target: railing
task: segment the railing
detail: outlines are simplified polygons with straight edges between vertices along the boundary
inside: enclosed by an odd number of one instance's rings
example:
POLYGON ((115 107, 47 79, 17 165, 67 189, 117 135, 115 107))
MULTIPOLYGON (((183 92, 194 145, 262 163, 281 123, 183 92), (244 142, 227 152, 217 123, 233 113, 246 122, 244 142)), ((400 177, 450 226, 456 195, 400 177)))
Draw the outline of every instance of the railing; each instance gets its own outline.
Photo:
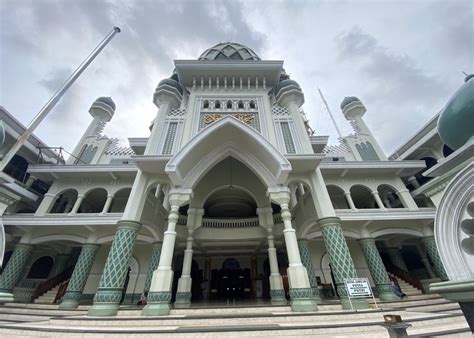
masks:
POLYGON ((35 291, 31 298, 31 302, 32 302, 39 297, 56 286, 60 283, 70 278, 72 274, 74 267, 75 266, 71 266, 59 274, 38 285, 38 286, 35 291))
POLYGON ((57 304, 62 298, 66 292, 69 283, 69 279, 68 279, 65 281, 61 282, 60 286, 53 302, 53 304, 57 304))
POLYGON ((202 227, 213 228, 236 228, 255 227, 259 227, 259 220, 257 216, 252 218, 237 218, 233 219, 225 218, 203 218, 202 223, 202 227))
POLYGON ((388 265, 387 268, 388 272, 389 272, 400 278, 411 285, 415 287, 424 293, 424 289, 422 284, 419 278, 418 278, 411 276, 409 272, 403 270, 398 268, 393 265, 388 265))

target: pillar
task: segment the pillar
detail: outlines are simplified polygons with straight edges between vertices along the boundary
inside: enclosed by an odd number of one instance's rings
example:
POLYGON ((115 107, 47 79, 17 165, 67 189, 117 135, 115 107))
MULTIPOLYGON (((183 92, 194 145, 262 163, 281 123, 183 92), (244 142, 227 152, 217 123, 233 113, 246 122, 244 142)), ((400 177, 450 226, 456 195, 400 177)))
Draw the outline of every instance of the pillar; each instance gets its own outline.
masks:
POLYGON ((436 273, 441 280, 445 281, 449 280, 449 277, 448 277, 441 260, 439 254, 436 244, 434 236, 428 236, 430 237, 426 237, 421 240, 425 248, 427 254, 433 263, 434 268, 436 273))
POLYGON ((268 242, 268 253, 270 269, 270 274, 269 278, 270 290, 271 302, 273 305, 286 304, 286 300, 283 282, 282 278, 279 272, 278 262, 276 249, 274 246, 274 239, 271 229, 267 229, 268 234, 267 238, 268 242))
POLYGON ((379 208, 380 209, 385 210, 386 208, 382 201, 378 192, 376 191, 372 191, 371 193, 375 200, 379 208))
POLYGON ((113 200, 114 195, 108 195, 102 211, 101 213, 104 214, 108 213, 113 200))
POLYGON ((345 197, 349 206, 351 210, 355 210, 357 209, 355 205, 351 196, 351 193, 349 192, 344 192, 345 197))
POLYGON ((76 214, 79 209, 81 205, 83 200, 84 200, 84 195, 79 195, 76 200, 72 209, 69 214, 76 214))
POLYGON ((389 257, 391 263, 396 267, 408 273, 408 269, 404 261, 400 251, 398 248, 392 248, 394 247, 390 248, 387 248, 387 253, 389 257))
POLYGON ((292 227, 291 216, 288 205, 290 198, 288 189, 277 188, 273 191, 269 191, 271 199, 278 203, 281 208, 281 215, 284 225, 284 230, 283 230, 289 263, 289 267, 287 271, 290 290, 290 294, 292 311, 298 312, 317 311, 317 304, 312 297, 312 292, 306 268, 302 264, 299 252, 295 229, 292 227))
MULTIPOLYGON (((329 256, 333 272, 338 293, 341 299, 341 304, 344 309, 351 309, 351 305, 348 299, 347 290, 343 281, 348 278, 353 278, 357 276, 353 261, 343 233, 339 217, 329 217, 318 220, 318 225, 320 226, 325 246, 329 256)), ((356 309, 368 308, 368 304, 367 301, 359 299, 352 299, 352 306, 356 309)))
POLYGON ((425 251, 420 242, 415 246, 417 247, 417 251, 425 268, 428 273, 429 277, 432 279, 436 278, 436 276, 433 271, 432 268, 431 264, 427 256, 425 251))
POLYGON ((191 229, 188 233, 186 248, 184 252, 183 265, 182 270, 182 274, 178 281, 178 285, 177 289, 175 305, 179 307, 189 307, 191 303, 191 299, 192 295, 191 291, 192 285, 191 271, 192 263, 193 252, 192 248, 193 242, 193 232, 191 229))
POLYGON ((15 246, 14 251, 3 272, 0 278, 0 304, 14 301, 13 289, 18 282, 27 263, 31 255, 31 252, 33 248, 33 245, 24 243, 20 243, 15 246))
POLYGON ((316 277, 311 259, 311 255, 309 247, 309 241, 305 239, 299 239, 298 242, 299 251, 303 265, 305 266, 307 271, 310 284, 312 291, 312 296, 317 302, 321 301, 316 277))
POLYGON ((142 225, 138 222, 133 221, 119 220, 116 233, 100 280, 98 290, 94 298, 94 303, 88 312, 88 316, 111 316, 117 313, 122 295, 122 290, 127 274, 129 261, 132 255, 135 241, 138 233, 142 225))
POLYGON ((99 245, 93 244, 84 244, 82 247, 81 252, 77 261, 70 279, 65 293, 59 306, 62 309, 68 309, 77 308, 85 286, 97 252, 99 248, 99 245))
POLYGON ((50 193, 46 193, 43 198, 43 199, 40 204, 35 213, 35 216, 42 216, 50 212, 55 203, 59 196, 50 193))
POLYGON ((396 192, 396 193, 398 196, 404 207, 413 210, 418 210, 419 208, 415 201, 414 200, 408 189, 403 189, 396 192))
POLYGON ((366 238, 358 240, 361 247, 367 264, 378 293, 378 296, 381 300, 386 301, 398 300, 391 285, 390 279, 383 263, 382 259, 378 250, 374 238, 366 238))
POLYGON ((58 254, 55 258, 54 264, 52 268, 48 278, 51 278, 56 276, 65 271, 69 264, 71 258, 71 254, 58 254))
POLYGON ((143 293, 147 295, 150 289, 151 280, 152 280, 153 273, 156 269, 158 266, 159 261, 162 247, 162 242, 158 242, 153 244, 153 248, 151 256, 149 261, 149 265, 146 280, 145 280, 143 293))
POLYGON ((169 201, 171 206, 168 217, 168 225, 163 237, 163 244, 158 267, 153 274, 150 289, 147 300, 147 304, 143 310, 143 315, 148 316, 152 316, 165 315, 169 314, 173 278, 172 261, 174 250, 176 235, 176 226, 179 216, 178 212, 179 206, 187 202, 190 198, 191 192, 183 192, 178 189, 171 189, 169 193, 169 201))

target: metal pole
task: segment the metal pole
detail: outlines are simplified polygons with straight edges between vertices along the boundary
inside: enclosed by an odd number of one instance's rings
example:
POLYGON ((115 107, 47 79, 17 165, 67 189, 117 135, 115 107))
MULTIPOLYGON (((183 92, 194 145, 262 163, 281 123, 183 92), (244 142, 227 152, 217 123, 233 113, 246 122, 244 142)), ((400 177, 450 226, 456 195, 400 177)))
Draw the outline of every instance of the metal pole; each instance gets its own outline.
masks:
POLYGON ((69 88, 88 66, 117 33, 121 31, 119 27, 113 27, 112 31, 107 35, 91 53, 68 78, 62 86, 43 107, 33 119, 25 130, 23 134, 19 137, 14 145, 4 157, 0 163, 0 171, 3 171, 6 166, 31 135, 36 128, 46 116, 54 107, 69 88))
POLYGON ((339 136, 339 138, 341 138, 343 137, 341 132, 339 129, 333 116, 325 99, 319 87, 318 90, 318 91, 324 103, 330 117, 336 129, 339 136))

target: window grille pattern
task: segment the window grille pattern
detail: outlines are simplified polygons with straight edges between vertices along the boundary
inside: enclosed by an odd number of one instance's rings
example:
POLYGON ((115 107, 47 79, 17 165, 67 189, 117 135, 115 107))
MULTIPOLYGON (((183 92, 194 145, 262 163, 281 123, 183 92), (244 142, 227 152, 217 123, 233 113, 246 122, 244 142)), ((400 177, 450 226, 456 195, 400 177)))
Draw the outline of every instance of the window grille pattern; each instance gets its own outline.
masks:
POLYGON ((288 122, 282 122, 280 123, 283 137, 283 139, 287 153, 296 153, 295 145, 294 144, 291 133, 290 129, 289 124, 288 122))
POLYGON ((171 154, 172 152, 175 137, 176 137, 177 128, 178 124, 177 122, 170 122, 169 125, 165 141, 163 148, 162 154, 171 154))

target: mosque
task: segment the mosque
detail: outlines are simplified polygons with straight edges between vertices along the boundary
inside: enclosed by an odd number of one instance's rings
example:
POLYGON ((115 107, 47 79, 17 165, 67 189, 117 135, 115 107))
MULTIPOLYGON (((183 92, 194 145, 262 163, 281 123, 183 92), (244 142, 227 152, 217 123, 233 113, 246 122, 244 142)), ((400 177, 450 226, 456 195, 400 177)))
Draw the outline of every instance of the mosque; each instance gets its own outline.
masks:
MULTIPOLYGON (((364 114, 372 114, 356 96, 341 98, 340 110, 353 128, 353 133, 341 138, 338 145, 328 145, 328 136, 319 135, 310 128, 302 107, 305 100, 302 88, 285 70, 281 60, 263 60, 249 47, 234 42, 218 43, 202 53, 197 60, 175 60, 173 75, 159 82, 153 96, 157 111, 148 136, 128 139, 129 147, 122 147, 117 140, 103 135, 103 128, 113 117, 116 107, 111 97, 99 97, 89 109, 92 121, 66 162, 38 139, 31 138, 2 173, 1 188, 5 251, 0 282, 0 302, 59 304, 59 309, 72 309, 89 304, 88 316, 114 316, 122 304, 146 303, 141 316, 169 315, 171 309, 203 304, 232 303, 290 304, 292 312, 312 312, 328 300, 337 300, 344 309, 369 307, 367 299, 349 299, 344 281, 357 277, 367 277, 375 297, 382 302, 399 300, 391 284, 404 281, 424 292, 429 292, 429 284, 449 279, 436 245, 434 230, 435 217, 445 184, 434 176, 444 175, 430 169, 456 153, 439 135, 437 129, 438 114, 413 137, 387 157, 364 121, 364 114), (39 161, 36 148, 41 143, 42 152, 39 161)), ((5 136, 0 150, 3 154, 25 127, 2 108, 5 136)))

